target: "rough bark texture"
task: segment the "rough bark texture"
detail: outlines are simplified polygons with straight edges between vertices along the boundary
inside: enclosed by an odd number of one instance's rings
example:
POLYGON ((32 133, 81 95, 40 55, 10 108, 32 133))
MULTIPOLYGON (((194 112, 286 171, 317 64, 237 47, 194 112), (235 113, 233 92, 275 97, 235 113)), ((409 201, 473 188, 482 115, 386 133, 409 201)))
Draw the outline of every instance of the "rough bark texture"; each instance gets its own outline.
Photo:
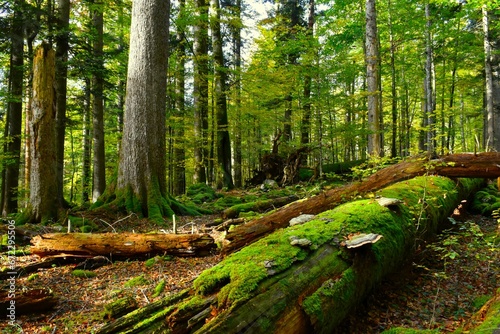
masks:
POLYGON ((379 44, 377 28, 377 21, 376 0, 366 0, 365 12, 366 18, 366 56, 365 61, 366 65, 367 97, 368 119, 369 134, 368 137, 368 154, 379 157, 381 153, 380 128, 380 111, 379 102, 380 98, 379 83, 379 70, 378 66, 379 62, 379 53, 378 46, 379 44))
POLYGON ((42 44, 36 51, 33 68, 33 91, 32 114, 30 118, 31 164, 30 194, 29 207, 27 211, 30 221, 41 222, 57 219, 58 202, 57 181, 56 142, 55 115, 54 101, 55 97, 54 87, 55 81, 55 53, 47 44, 42 44))
MULTIPOLYGON (((351 202, 322 213, 307 223, 280 230, 229 256, 216 266, 205 271, 194 281, 190 294, 175 304, 163 309, 162 317, 167 320, 162 325, 174 333, 332 333, 344 318, 376 285, 385 276, 396 270, 413 252, 418 240, 424 240, 437 231, 439 225, 453 210, 460 201, 480 186, 480 181, 462 180, 458 182, 439 176, 424 176, 393 185, 379 191, 382 197, 398 199, 392 205, 384 206, 374 199, 367 199, 351 202), (342 246, 342 240, 357 232, 381 234, 382 238, 375 243, 352 249, 342 246), (310 242, 297 247, 291 242, 297 238, 306 239, 310 242)), ((149 317, 145 314, 140 322, 147 322, 149 317)))
POLYGON ((290 219, 302 214, 314 214, 331 209, 341 203, 368 192, 374 192, 393 183, 429 173, 452 177, 464 177, 495 178, 500 176, 500 153, 489 152, 477 154, 456 154, 430 161, 425 158, 408 160, 381 170, 363 181, 350 184, 343 187, 330 190, 311 198, 295 202, 270 214, 239 226, 229 232, 225 239, 226 243, 223 247, 223 252, 227 254, 239 249, 278 228, 286 227, 290 219))
POLYGON ((207 149, 208 113, 208 0, 196 0, 196 10, 197 16, 196 23, 193 28, 194 34, 193 48, 194 54, 194 65, 193 93, 194 105, 194 131, 195 141, 193 151, 195 163, 194 177, 194 183, 205 183, 207 179, 206 171, 208 151, 207 149))
POLYGON ((68 63, 69 41, 69 30, 70 4, 70 0, 57 0, 57 21, 56 48, 55 52, 56 60, 56 81, 55 85, 56 91, 56 136, 57 158, 57 180, 58 204, 61 208, 65 204, 63 188, 64 184, 64 147, 65 141, 67 98, 67 83, 68 63))
POLYGON ((31 253, 41 256, 49 256, 61 254, 91 256, 95 256, 99 255, 117 257, 139 257, 165 253, 180 256, 200 256, 207 255, 215 246, 213 238, 208 235, 188 234, 148 234, 126 233, 108 233, 100 234, 78 233, 53 233, 34 237, 31 241, 32 245, 31 249, 31 253))
POLYGON ((92 77, 92 93, 93 97, 92 110, 92 119, 93 131, 92 135, 93 145, 93 175, 92 202, 96 202, 99 197, 103 194, 106 186, 105 155, 104 113, 104 100, 103 96, 104 86, 103 32, 104 25, 103 12, 103 4, 100 0, 95 0, 90 2, 92 14, 92 25, 94 33, 92 37, 94 62, 92 77))
POLYGON ((94 209, 104 204, 115 209, 124 209, 130 212, 135 212, 159 223, 163 222, 163 217, 171 218, 174 213, 186 214, 191 212, 171 198, 166 189, 166 144, 165 140, 166 130, 166 77, 168 54, 168 37, 169 5, 168 1, 154 0, 155 1, 141 0, 133 2, 129 58, 127 78, 127 88, 124 118, 124 124, 117 178, 116 182, 112 182, 99 201, 94 204, 94 209))
MULTIPOLYGON (((18 208, 19 165, 20 161, 22 120, 23 106, 22 100, 23 87, 24 41, 23 37, 24 21, 20 8, 14 14, 10 33, 11 39, 10 64, 9 71, 9 92, 10 96, 8 100, 6 121, 4 134, 5 134, 6 143, 4 149, 6 158, 3 162, 2 196, 2 216, 15 212, 18 208)), ((25 1, 17 1, 16 6, 22 7, 25 1)))
MULTIPOLYGON (((17 292, 15 295, 15 304, 14 315, 17 316, 22 314, 26 314, 49 311, 58 303, 58 299, 48 288, 42 288, 40 289, 35 289, 17 292)), ((13 299, 9 297, 9 293, 6 291, 0 291, 0 309, 2 310, 0 314, 1 314, 5 320, 5 316, 10 314, 9 308, 11 305, 10 303, 13 299)))
POLYGON ((216 106, 217 140, 217 158, 220 169, 222 173, 222 183, 223 187, 230 189, 234 188, 232 173, 231 148, 227 110, 227 78, 223 50, 223 39, 221 34, 220 9, 219 0, 210 0, 213 13, 211 19, 212 41, 213 52, 215 71, 215 94, 216 106))

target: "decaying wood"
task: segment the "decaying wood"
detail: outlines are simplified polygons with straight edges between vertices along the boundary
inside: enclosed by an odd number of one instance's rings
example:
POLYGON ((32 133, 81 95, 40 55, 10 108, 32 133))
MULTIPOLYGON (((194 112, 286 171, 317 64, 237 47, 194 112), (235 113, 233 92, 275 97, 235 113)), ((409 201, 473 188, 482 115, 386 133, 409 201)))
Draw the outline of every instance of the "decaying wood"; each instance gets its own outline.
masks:
POLYGON ((32 245, 31 250, 32 253, 43 257, 58 254, 93 256, 101 255, 105 256, 122 257, 135 257, 148 256, 165 253, 178 256, 201 256, 208 255, 216 247, 213 238, 206 234, 146 234, 124 233, 105 233, 101 234, 79 233, 52 233, 34 237, 31 241, 32 245))
POLYGON ((273 199, 263 200, 259 200, 251 203, 239 204, 226 209, 223 212, 223 218, 234 218, 238 217, 239 213, 245 211, 266 212, 264 211, 275 209, 283 206, 299 199, 297 195, 291 195, 289 196, 281 197, 273 199))
POLYGON ((115 319, 136 309, 138 305, 135 299, 129 296, 112 301, 112 302, 104 306, 104 311, 103 318, 110 320, 115 319))
POLYGON ((227 220, 222 223, 218 225, 214 228, 217 231, 222 231, 226 230, 232 225, 239 225, 245 222, 245 219, 243 218, 234 218, 236 219, 231 219, 227 220))
POLYGON ((5 315, 9 316, 10 312, 9 306, 13 305, 14 315, 15 316, 22 314, 41 312, 50 310, 58 303, 58 299, 48 288, 42 288, 40 289, 34 289, 22 291, 0 291, 0 309, 2 310, 0 314, 4 315, 5 320, 5 315), (9 296, 10 293, 15 293, 15 297, 9 296), (15 304, 10 304, 12 300, 15 304))
MULTIPOLYGON (((194 282, 189 294, 163 310, 160 321, 157 313, 151 316, 143 312, 142 324, 150 322, 162 327, 165 333, 291 333, 332 333, 353 308, 386 276, 398 269, 414 251, 417 240, 423 240, 438 229, 439 222, 445 220, 460 201, 481 186, 481 182, 457 181, 441 177, 422 177, 379 190, 381 196, 401 200, 386 207, 374 199, 354 201, 318 215, 307 223, 280 230, 229 256, 216 266, 202 273, 194 282), (343 247, 341 241, 355 233, 375 233, 379 241, 354 248, 343 247), (311 244, 294 246, 289 243, 292 236, 310 240, 311 244)), ((149 333, 150 328, 133 331, 131 327, 122 327, 121 332, 149 333)))
POLYGON ((272 232, 276 229, 286 227, 291 219, 302 214, 315 214, 328 210, 357 196, 376 191, 391 184, 425 174, 433 174, 451 177, 480 178, 493 178, 500 177, 500 153, 494 152, 475 154, 455 154, 432 160, 425 158, 412 159, 384 168, 361 182, 355 182, 342 187, 329 190, 310 198, 294 202, 270 214, 239 226, 227 233, 223 247, 223 253, 228 254, 237 250, 272 232))

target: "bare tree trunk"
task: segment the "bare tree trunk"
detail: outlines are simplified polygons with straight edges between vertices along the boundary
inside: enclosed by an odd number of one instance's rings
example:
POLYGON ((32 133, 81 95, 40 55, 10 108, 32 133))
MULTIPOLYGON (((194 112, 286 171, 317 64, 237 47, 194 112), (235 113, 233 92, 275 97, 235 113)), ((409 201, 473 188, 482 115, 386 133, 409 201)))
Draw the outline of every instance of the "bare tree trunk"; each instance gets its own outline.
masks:
POLYGON ((33 98, 30 128, 31 154, 32 169, 31 171, 29 208, 27 212, 29 221, 44 222, 57 219, 58 202, 56 140, 57 134, 55 126, 56 122, 55 97, 54 87, 55 83, 55 53, 48 44, 43 44, 36 50, 33 67, 33 98))
POLYGON ((482 10, 483 31, 484 35, 483 44, 484 42, 485 74, 485 104, 486 108, 485 112, 486 123, 484 143, 485 149, 488 151, 495 147, 494 124, 495 126, 494 117, 493 94, 493 79, 491 63, 491 48, 489 36, 489 20, 486 5, 483 5, 482 10))
POLYGON ((104 123, 104 112, 103 93, 104 79, 103 48, 103 3, 99 0, 92 1, 92 23, 95 34, 93 37, 93 54, 95 63, 92 78, 92 84, 93 102, 92 106, 93 114, 93 177, 92 202, 96 202, 98 198, 102 195, 106 187, 105 160, 104 123))
POLYGON ((18 193, 20 169, 19 165, 20 161, 21 145, 22 119, 22 106, 23 80, 24 72, 23 68, 24 62, 24 43, 23 30, 24 24, 23 15, 21 11, 24 1, 15 1, 16 7, 11 29, 11 44, 9 74, 9 97, 8 101, 5 134, 6 143, 4 149, 6 158, 3 170, 1 202, 2 214, 5 215, 15 212, 18 208, 18 193))
POLYGON ((426 60, 425 67, 425 75, 424 90, 425 94, 424 117, 424 123, 426 136, 425 143, 425 149, 430 156, 435 155, 435 136, 435 115, 433 81, 433 53, 431 29, 432 23, 429 4, 425 4, 425 16, 426 20, 425 39, 426 60))
MULTIPOLYGON (((242 45, 241 36, 241 28, 239 25, 235 27, 231 27, 232 31, 232 36, 234 48, 233 52, 235 77, 234 81, 235 93, 235 105, 236 113, 234 131, 234 164, 233 168, 234 172, 234 181, 235 187, 239 188, 243 186, 242 171, 242 144, 241 101, 241 43, 242 45)), ((241 0, 236 0, 236 4, 232 14, 236 16, 238 21, 241 20, 241 0)))
POLYGON ((217 160, 223 176, 222 181, 224 187, 228 189, 234 188, 232 174, 231 145, 229 133, 229 126, 227 112, 227 79, 226 70, 224 67, 224 57, 223 53, 220 17, 220 7, 219 0, 211 0, 212 13, 211 20, 212 42, 215 71, 215 97, 217 140, 217 160))
MULTIPOLYGON (((185 56, 186 58, 185 32, 186 26, 181 26, 178 22, 177 29, 177 48, 176 52, 178 56, 177 59, 176 77, 175 82, 176 87, 175 96, 175 114, 180 123, 173 127, 174 146, 173 151, 174 168, 173 193, 175 195, 181 195, 185 193, 186 187, 186 182, 185 163, 186 157, 184 145, 185 145, 184 134, 185 101, 185 56)), ((180 22, 183 22, 185 15, 185 0, 180 0, 179 5, 179 14, 180 22)))
POLYGON ((194 155, 195 164, 194 179, 195 183, 205 183, 207 180, 207 160, 208 152, 207 148, 208 114, 208 5, 206 0, 196 0, 197 21, 194 27, 194 111, 194 134, 195 138, 194 155))
POLYGON ((86 78, 84 91, 85 91, 84 103, 83 118, 83 151, 82 174, 82 197, 81 202, 83 204, 89 201, 90 197, 91 171, 91 150, 90 117, 91 108, 90 79, 86 78))
POLYGON ((64 151, 66 124, 67 76, 68 68, 69 32, 70 0, 57 0, 57 5, 56 10, 57 19, 56 48, 55 52, 56 60, 56 129, 57 137, 56 141, 57 149, 57 186, 58 206, 63 207, 65 203, 63 190, 64 174, 64 151))
POLYGON ((365 60, 366 64, 367 88, 368 127, 369 132, 368 139, 368 153, 373 156, 377 157, 381 155, 380 127, 380 105, 379 101, 380 97, 379 84, 379 47, 377 27, 377 16, 375 0, 366 0, 366 56, 365 60))

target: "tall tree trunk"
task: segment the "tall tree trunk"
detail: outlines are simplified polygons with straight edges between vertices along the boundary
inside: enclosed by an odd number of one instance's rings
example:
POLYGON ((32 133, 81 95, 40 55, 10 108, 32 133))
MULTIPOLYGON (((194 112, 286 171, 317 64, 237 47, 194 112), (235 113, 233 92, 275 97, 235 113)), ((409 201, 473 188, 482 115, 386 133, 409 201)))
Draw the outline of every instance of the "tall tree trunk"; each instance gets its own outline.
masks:
POLYGON ((20 161, 22 122, 22 99, 24 68, 23 70, 24 46, 23 29, 24 25, 22 9, 25 1, 15 1, 15 10, 12 22, 11 31, 11 44, 9 74, 9 99, 8 99, 5 135, 6 142, 4 150, 7 158, 5 161, 2 183, 2 214, 5 215, 15 212, 18 208, 19 165, 20 161))
POLYGON ((92 24, 94 33, 92 41, 93 46, 94 68, 92 75, 92 84, 93 102, 92 106, 93 114, 93 167, 93 176, 92 201, 96 202, 98 198, 102 195, 106 187, 105 174, 105 158, 104 125, 104 108, 103 97, 104 75, 103 52, 103 3, 99 0, 91 2, 92 8, 92 24))
MULTIPOLYGON (((233 168, 234 172, 234 183, 235 187, 239 188, 243 186, 242 173, 242 134, 241 111, 241 47, 242 43, 241 36, 241 24, 236 26, 231 26, 232 32, 233 46, 234 68, 235 76, 234 80, 235 98, 235 112, 234 141, 234 164, 233 168)), ((241 20, 241 0, 236 0, 233 14, 238 22, 241 20)))
POLYGON ((57 14, 57 32, 55 37, 56 43, 56 48, 55 52, 56 60, 56 131, 57 137, 56 141, 57 149, 56 153, 57 163, 57 187, 58 205, 62 208, 65 204, 63 188, 64 178, 64 151, 66 123, 67 79, 68 68, 69 34, 70 0, 57 0, 57 5, 56 10, 57 14))
POLYGON ((397 89, 396 76, 395 59, 395 55, 396 45, 394 39, 394 34, 392 22, 392 4, 390 0, 388 2, 388 23, 389 29, 390 51, 390 57, 391 79, 391 108, 392 124, 391 128, 392 132, 391 147, 391 157, 397 157, 398 155, 397 144, 398 140, 398 116, 397 89))
POLYGON ((55 53, 48 44, 43 44, 36 49, 33 67, 33 96, 31 121, 30 125, 31 157, 32 168, 31 172, 29 208, 26 212, 30 221, 39 222, 44 222, 57 219, 58 204, 57 175, 56 117, 54 88, 55 82, 55 53))
POLYGON ((174 213, 195 213, 174 200, 167 191, 166 178, 166 101, 168 54, 168 35, 170 2, 161 0, 135 0, 132 7, 132 19, 130 35, 130 44, 123 132, 116 184, 111 184, 93 207, 110 208, 130 211, 146 216, 153 221, 163 223, 163 217, 171 218, 174 213))
POLYGON ((379 84, 379 47, 377 27, 377 16, 375 0, 366 0, 366 56, 365 60, 366 64, 367 88, 368 127, 369 132, 368 139, 368 153, 373 156, 377 157, 381 155, 380 128, 380 116, 379 101, 380 97, 379 84))
POLYGON ((83 122, 83 151, 82 174, 82 196, 81 200, 82 204, 87 203, 90 198, 91 172, 91 139, 90 128, 91 130, 90 122, 91 106, 90 79, 86 78, 85 81, 85 95, 84 99, 83 122))
MULTIPOLYGON (((306 64, 305 70, 303 94, 304 99, 303 108, 303 112, 301 132, 301 146, 307 146, 310 144, 311 126, 311 98, 312 76, 311 70, 312 70, 313 57, 311 57, 308 64, 306 64)), ((310 40, 311 44, 312 44, 314 36, 314 30, 315 0, 309 0, 308 22, 307 27, 307 35, 310 40)), ((302 164, 307 166, 307 153, 304 153, 302 164)))
POLYGON ((227 112, 227 78, 224 60, 221 30, 220 15, 220 7, 219 0, 211 0, 211 6, 213 11, 211 19, 212 42, 215 73, 215 98, 217 139, 217 158, 219 166, 223 175, 222 181, 224 187, 230 189, 234 188, 232 174, 231 145, 229 133, 229 128, 227 112))
POLYGON ((434 155, 436 147, 435 140, 436 142, 435 127, 435 106, 434 101, 433 78, 433 51, 431 30, 432 24, 432 20, 430 10, 430 5, 426 2, 425 9, 426 26, 425 31, 425 52, 426 56, 424 90, 425 97, 424 112, 424 121, 426 137, 425 138, 425 149, 430 156, 434 155))
POLYGON ((484 49, 485 86, 485 108, 486 106, 485 114, 486 124, 484 140, 484 148, 488 151, 495 147, 495 132, 494 128, 495 124, 494 117, 493 92, 493 78, 491 62, 491 47, 489 35, 489 19, 486 5, 483 5, 482 10, 483 31, 484 35, 483 39, 484 49))
MULTIPOLYGON (((175 81, 176 88, 175 95, 175 115, 178 120, 178 124, 173 129, 174 146, 173 150, 174 160, 174 166, 173 195, 181 195, 185 193, 186 187, 185 162, 186 158, 185 150, 184 131, 185 105, 185 61, 186 55, 185 32, 186 26, 181 26, 178 22, 176 35, 177 43, 177 48, 176 52, 177 56, 177 66, 175 76, 176 76, 175 81)), ((178 16, 180 21, 184 20, 185 16, 185 0, 180 0, 179 5, 179 12, 178 16)))
POLYGON ((195 164, 194 179, 195 183, 205 183, 207 180, 207 157, 208 153, 207 149, 208 121, 208 5, 206 0, 196 0, 197 21, 194 27, 194 85, 193 89, 194 101, 194 134, 195 138, 194 155, 195 164))

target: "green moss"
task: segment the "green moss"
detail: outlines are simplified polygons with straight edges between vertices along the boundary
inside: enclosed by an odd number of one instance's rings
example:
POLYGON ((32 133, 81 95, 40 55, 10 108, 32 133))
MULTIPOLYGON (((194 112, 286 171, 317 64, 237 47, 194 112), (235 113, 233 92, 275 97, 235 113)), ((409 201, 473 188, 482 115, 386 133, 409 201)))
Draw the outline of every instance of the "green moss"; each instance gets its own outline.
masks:
POLYGON ((81 278, 92 278, 98 275, 94 272, 89 270, 85 270, 77 269, 72 271, 72 275, 81 278))
POLYGON ((33 281, 39 278, 39 274, 37 273, 33 274, 32 274, 26 279, 29 281, 33 281))
POLYGON ((483 295, 475 298, 473 302, 473 306, 475 310, 479 310, 486 302, 492 298, 492 296, 490 295, 483 295))
POLYGON ((214 201, 217 197, 216 191, 204 183, 198 183, 192 185, 187 188, 186 194, 194 203, 198 204, 202 204, 205 202, 214 201))
POLYGON ((147 280, 142 274, 131 279, 124 284, 125 287, 134 287, 149 284, 148 280, 147 280))
POLYGON ((165 288, 166 282, 165 280, 161 280, 156 286, 154 290, 153 297, 158 297, 163 292, 165 288))
POLYGON ((496 185, 491 184, 476 193, 473 198, 471 209, 475 212, 479 213, 483 215, 491 215, 492 211, 500 207, 500 193, 496 185))

